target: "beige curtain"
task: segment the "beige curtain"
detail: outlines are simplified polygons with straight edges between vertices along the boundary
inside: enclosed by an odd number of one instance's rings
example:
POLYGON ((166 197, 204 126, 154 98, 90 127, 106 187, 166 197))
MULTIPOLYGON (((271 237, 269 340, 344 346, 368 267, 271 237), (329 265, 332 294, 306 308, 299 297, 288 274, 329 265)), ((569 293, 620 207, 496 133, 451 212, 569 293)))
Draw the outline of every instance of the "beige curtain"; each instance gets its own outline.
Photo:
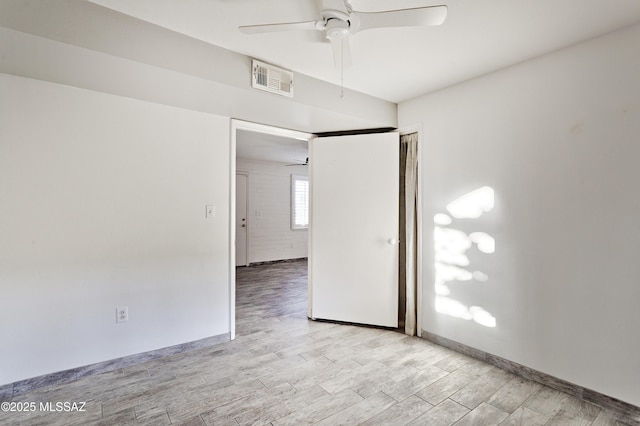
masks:
POLYGON ((417 299, 417 202, 418 187, 417 176, 417 170, 418 160, 417 156, 418 142, 418 132, 400 136, 400 260, 400 272, 399 325, 404 324, 405 334, 416 335, 417 329, 417 315, 416 311, 417 299))

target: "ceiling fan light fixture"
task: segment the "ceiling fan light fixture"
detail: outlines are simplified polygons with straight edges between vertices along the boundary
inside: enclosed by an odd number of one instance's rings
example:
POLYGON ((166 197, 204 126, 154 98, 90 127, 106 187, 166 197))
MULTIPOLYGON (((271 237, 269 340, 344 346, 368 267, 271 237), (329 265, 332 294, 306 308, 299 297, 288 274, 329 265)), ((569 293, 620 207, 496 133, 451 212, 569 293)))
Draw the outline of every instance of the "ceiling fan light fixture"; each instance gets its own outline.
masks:
POLYGON ((336 40, 343 39, 349 36, 349 23, 338 19, 329 19, 326 24, 326 38, 330 40, 336 40))

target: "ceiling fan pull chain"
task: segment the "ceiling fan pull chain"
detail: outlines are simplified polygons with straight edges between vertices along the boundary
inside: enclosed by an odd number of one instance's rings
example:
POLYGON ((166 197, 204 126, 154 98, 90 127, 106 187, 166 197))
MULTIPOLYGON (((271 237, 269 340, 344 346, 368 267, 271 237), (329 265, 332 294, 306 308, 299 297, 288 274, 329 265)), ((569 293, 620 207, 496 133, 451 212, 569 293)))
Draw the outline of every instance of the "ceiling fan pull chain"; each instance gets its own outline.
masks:
POLYGON ((344 94, 344 39, 345 41, 344 37, 341 41, 341 88, 340 99, 344 99, 345 95, 344 94))

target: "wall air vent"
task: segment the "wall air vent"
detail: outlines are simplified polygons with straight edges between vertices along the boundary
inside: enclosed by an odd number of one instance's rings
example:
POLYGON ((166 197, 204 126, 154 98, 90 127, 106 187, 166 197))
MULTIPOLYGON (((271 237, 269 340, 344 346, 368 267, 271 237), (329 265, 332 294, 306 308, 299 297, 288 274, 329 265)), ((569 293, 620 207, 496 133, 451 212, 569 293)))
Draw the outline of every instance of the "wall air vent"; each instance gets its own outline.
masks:
POLYGON ((258 89, 285 96, 289 97, 293 97, 293 72, 276 67, 256 60, 252 60, 252 87, 258 89))

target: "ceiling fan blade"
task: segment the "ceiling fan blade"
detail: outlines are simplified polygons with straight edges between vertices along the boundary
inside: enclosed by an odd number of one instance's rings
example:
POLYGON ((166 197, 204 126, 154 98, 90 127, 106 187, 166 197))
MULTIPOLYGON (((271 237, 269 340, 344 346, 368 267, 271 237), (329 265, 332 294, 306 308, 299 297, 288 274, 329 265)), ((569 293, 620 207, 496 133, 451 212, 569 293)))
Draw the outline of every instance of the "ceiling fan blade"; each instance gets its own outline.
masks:
POLYGON ((238 27, 240 31, 246 34, 251 34, 275 32, 285 31, 300 30, 317 30, 316 21, 306 21, 302 22, 280 23, 268 24, 252 25, 242 26, 238 27))
POLYGON ((426 26, 441 25, 447 17, 447 6, 442 5, 440 6, 435 6, 405 9, 387 11, 370 13, 366 12, 354 12, 357 16, 359 23, 357 31, 361 31, 369 29, 391 27, 426 26))
POLYGON ((286 164, 286 166, 307 166, 309 161, 308 156, 304 162, 300 160, 293 160, 298 162, 291 164, 286 164))
POLYGON ((334 59, 334 63, 336 68, 346 68, 351 66, 351 55, 350 48, 349 37, 344 37, 340 38, 330 38, 331 43, 333 52, 334 59))

